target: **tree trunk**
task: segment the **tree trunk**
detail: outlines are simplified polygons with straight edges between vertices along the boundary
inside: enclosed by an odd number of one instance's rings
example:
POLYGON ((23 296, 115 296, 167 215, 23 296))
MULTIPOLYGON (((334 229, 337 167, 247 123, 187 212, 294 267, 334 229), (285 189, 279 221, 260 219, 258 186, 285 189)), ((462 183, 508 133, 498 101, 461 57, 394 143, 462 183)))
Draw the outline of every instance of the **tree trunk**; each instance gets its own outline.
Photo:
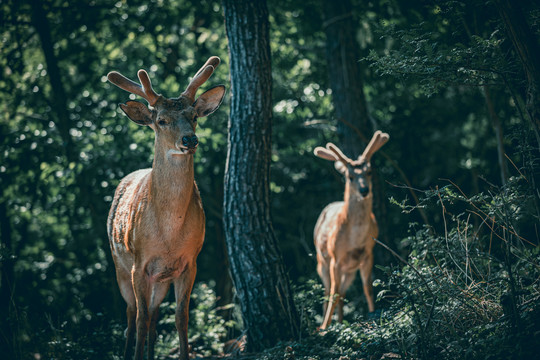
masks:
POLYGON ((76 161, 76 157, 73 147, 73 141, 69 132, 70 128, 70 122, 67 109, 67 99, 66 92, 61 79, 61 73, 58 65, 58 61, 54 52, 53 43, 49 24, 42 2, 38 0, 31 0, 32 16, 32 23, 40 39, 42 49, 47 67, 48 77, 50 81, 51 89, 51 102, 53 110, 56 115, 58 120, 56 124, 63 142, 65 152, 68 162, 76 161))
MULTIPOLYGON (((360 65, 360 48, 355 36, 356 32, 352 15, 352 5, 350 0, 330 1, 322 0, 322 7, 324 14, 324 21, 323 25, 326 36, 326 57, 335 113, 338 122, 337 126, 340 143, 340 147, 346 155, 354 159, 361 154, 375 130, 369 116, 367 108, 360 65), (360 135, 356 134, 351 127, 358 128, 360 135)), ((385 219, 387 215, 383 183, 379 175, 374 172, 373 183, 374 205, 374 212, 379 223, 380 232, 379 239, 384 242, 388 242, 388 234, 385 224, 385 219)), ((389 255, 375 253, 375 263, 380 262, 388 259, 389 255)))
MULTIPOLYGON (((12 229, 10 219, 8 216, 6 202, 0 201, 0 255, 2 259, 0 262, 0 314, 3 320, 0 329, 0 344, 6 358, 15 358, 15 349, 18 342, 16 331, 17 314, 13 302, 15 276, 14 273, 14 267, 15 263, 14 258, 12 238, 12 229)), ((0 183, 6 183, 1 180, 0 183)), ((3 200, 6 197, 2 196, 3 200)))
POLYGON ((355 158, 360 154, 364 146, 360 140, 369 141, 373 132, 373 128, 369 119, 363 87, 363 83, 359 64, 360 56, 360 50, 355 35, 355 28, 353 24, 351 0, 331 1, 322 0, 324 15, 323 27, 327 37, 326 46, 326 55, 329 77, 336 117, 338 121, 338 132, 340 140, 340 147, 348 157, 355 158), (348 123, 359 129, 365 139, 360 139, 347 124, 348 123))
POLYGON ((223 0, 227 35, 229 43, 232 96, 229 124, 228 149, 224 190, 224 222, 231 273, 240 304, 248 341, 248 350, 255 351, 275 345, 279 341, 293 338, 298 334, 299 321, 288 279, 277 244, 270 217, 269 188, 269 179, 271 148, 271 125, 272 115, 271 92, 272 88, 268 14, 266 1, 234 0, 223 0))
POLYGON ((507 179, 509 178, 509 174, 506 160, 505 156, 504 139, 503 131, 500 119, 497 114, 495 110, 493 102, 491 98, 490 91, 487 85, 483 85, 483 89, 489 116, 496 136, 497 144, 498 160, 500 169, 501 183, 503 186, 507 184, 507 179))
POLYGON ((528 24, 519 2, 508 0, 498 0, 495 3, 501 17, 505 26, 509 37, 520 59, 527 77, 528 82, 526 107, 537 139, 538 144, 540 147, 540 64, 538 60, 540 59, 540 45, 536 37, 528 24))

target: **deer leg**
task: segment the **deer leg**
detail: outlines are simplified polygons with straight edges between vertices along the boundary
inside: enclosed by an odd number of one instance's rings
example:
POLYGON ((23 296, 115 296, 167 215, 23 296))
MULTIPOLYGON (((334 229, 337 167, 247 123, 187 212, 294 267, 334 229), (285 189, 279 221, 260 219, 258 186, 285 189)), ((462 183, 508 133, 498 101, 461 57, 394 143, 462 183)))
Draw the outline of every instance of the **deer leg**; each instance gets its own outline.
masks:
POLYGON ((152 289, 152 293, 149 307, 150 321, 148 333, 147 360, 154 360, 154 347, 157 335, 156 331, 156 327, 157 321, 159 317, 159 307, 161 303, 165 297, 168 291, 170 284, 169 282, 165 283, 155 283, 152 289))
POLYGON ((342 275, 341 284, 339 291, 340 297, 338 305, 338 322, 342 323, 343 321, 343 315, 344 300, 347 289, 349 288, 355 278, 356 274, 356 271, 354 271, 349 273, 345 273, 342 275))
POLYGON ((330 325, 332 318, 336 305, 339 300, 340 296, 339 292, 341 276, 341 272, 338 265, 337 260, 331 257, 329 269, 330 275, 330 281, 331 285, 330 287, 329 302, 326 313, 325 312, 324 320, 321 326, 321 329, 326 329, 330 325))
POLYGON ((373 254, 369 253, 361 264, 360 267, 360 271, 363 285, 363 289, 368 305, 369 312, 375 311, 375 307, 373 297, 373 291, 371 275, 372 271, 373 263, 373 254))
POLYGON ((135 297, 131 280, 131 274, 126 271, 120 271, 116 268, 116 276, 121 294, 127 305, 126 311, 127 323, 127 328, 125 332, 126 340, 124 350, 124 359, 131 360, 133 353, 133 349, 135 337, 136 304, 135 297))
POLYGON ((146 275, 144 270, 136 270, 135 267, 132 273, 132 278, 133 288, 135 293, 137 313, 136 316, 136 328, 137 330, 135 346, 135 360, 143 360, 145 341, 149 326, 150 319, 148 306, 150 291, 150 286, 148 277, 146 275))
POLYGON ((179 359, 182 360, 188 360, 189 354, 187 335, 189 315, 189 305, 190 297, 196 273, 196 264, 188 265, 188 266, 184 272, 179 277, 174 280, 176 303, 177 301, 176 312, 176 326, 179 336, 179 352, 180 350, 179 359))
MULTIPOLYGON (((330 275, 328 267, 322 258, 319 258, 319 254, 317 257, 318 258, 317 271, 323 283, 325 290, 325 299, 329 299, 328 298, 330 291, 330 275)), ((328 300, 325 300, 323 304, 323 316, 324 316, 327 310, 328 304, 328 300)))
POLYGON ((128 305, 126 310, 127 318, 127 328, 125 333, 126 337, 126 341, 124 351, 124 360, 131 360, 133 356, 133 348, 135 341, 135 332, 136 326, 135 328, 136 316, 136 307, 128 305))

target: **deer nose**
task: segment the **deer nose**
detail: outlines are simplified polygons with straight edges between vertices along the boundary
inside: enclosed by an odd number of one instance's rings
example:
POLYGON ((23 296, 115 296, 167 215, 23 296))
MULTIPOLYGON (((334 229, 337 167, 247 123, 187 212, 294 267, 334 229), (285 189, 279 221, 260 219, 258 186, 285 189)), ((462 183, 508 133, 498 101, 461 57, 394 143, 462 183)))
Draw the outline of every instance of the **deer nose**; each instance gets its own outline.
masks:
POLYGON ((198 139, 196 135, 192 135, 194 136, 183 136, 182 139, 182 144, 188 148, 191 149, 197 147, 198 143, 198 139))
POLYGON ((359 190, 361 195, 365 197, 366 196, 369 194, 369 187, 361 187, 359 190))

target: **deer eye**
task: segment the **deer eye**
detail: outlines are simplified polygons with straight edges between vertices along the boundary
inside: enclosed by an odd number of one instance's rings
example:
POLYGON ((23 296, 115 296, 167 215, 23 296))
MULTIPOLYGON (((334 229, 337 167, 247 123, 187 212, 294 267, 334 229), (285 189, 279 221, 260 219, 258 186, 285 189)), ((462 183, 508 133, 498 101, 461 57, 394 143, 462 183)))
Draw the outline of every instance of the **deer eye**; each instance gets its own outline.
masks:
POLYGON ((167 125, 167 122, 165 120, 161 119, 159 120, 158 121, 158 125, 162 126, 167 125))

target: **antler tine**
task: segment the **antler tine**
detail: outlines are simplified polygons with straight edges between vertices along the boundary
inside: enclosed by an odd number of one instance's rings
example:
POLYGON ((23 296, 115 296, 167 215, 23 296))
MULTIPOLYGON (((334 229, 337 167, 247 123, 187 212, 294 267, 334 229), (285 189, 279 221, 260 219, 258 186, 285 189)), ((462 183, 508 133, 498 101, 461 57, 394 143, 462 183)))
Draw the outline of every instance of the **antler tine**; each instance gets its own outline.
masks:
POLYGON ((122 89, 132 93, 140 96, 147 100, 152 107, 156 102, 159 96, 153 91, 148 75, 145 70, 140 70, 138 74, 140 80, 143 85, 138 84, 124 76, 118 72, 114 71, 108 73, 107 77, 110 82, 122 89))
POLYGON ((142 97, 146 96, 140 84, 138 84, 127 78, 121 74, 115 71, 110 71, 107 76, 108 80, 113 84, 122 89, 142 97))
POLYGON ((217 66, 219 65, 220 61, 219 57, 213 56, 208 59, 206 63, 202 66, 193 78, 190 83, 186 89, 181 95, 188 98, 193 101, 195 100, 195 95, 198 89, 201 85, 205 83, 212 74, 217 66))
POLYGON ((145 99, 147 99, 147 100, 151 106, 155 105, 159 97, 159 95, 153 90, 150 79, 147 72, 145 70, 141 69, 138 72, 138 77, 142 85, 143 89, 143 91, 146 95, 145 99))
POLYGON ((345 155, 343 153, 337 146, 332 143, 328 143, 326 146, 326 148, 334 153, 340 161, 341 161, 345 164, 348 164, 352 162, 352 160, 350 159, 345 155))
POLYGON ((383 133, 383 132, 379 130, 374 133, 374 134, 372 138, 369 143, 360 157, 368 161, 370 161, 371 158, 373 154, 377 151, 389 140, 389 136, 387 133, 383 133))
POLYGON ((314 149, 313 153, 318 157, 326 160, 333 161, 337 161, 339 160, 335 154, 331 151, 326 148, 319 146, 314 149))
POLYGON ((198 76, 208 65, 212 65, 214 68, 215 70, 220 63, 220 58, 216 56, 211 56, 206 62, 197 72, 194 77, 194 78, 198 76))

